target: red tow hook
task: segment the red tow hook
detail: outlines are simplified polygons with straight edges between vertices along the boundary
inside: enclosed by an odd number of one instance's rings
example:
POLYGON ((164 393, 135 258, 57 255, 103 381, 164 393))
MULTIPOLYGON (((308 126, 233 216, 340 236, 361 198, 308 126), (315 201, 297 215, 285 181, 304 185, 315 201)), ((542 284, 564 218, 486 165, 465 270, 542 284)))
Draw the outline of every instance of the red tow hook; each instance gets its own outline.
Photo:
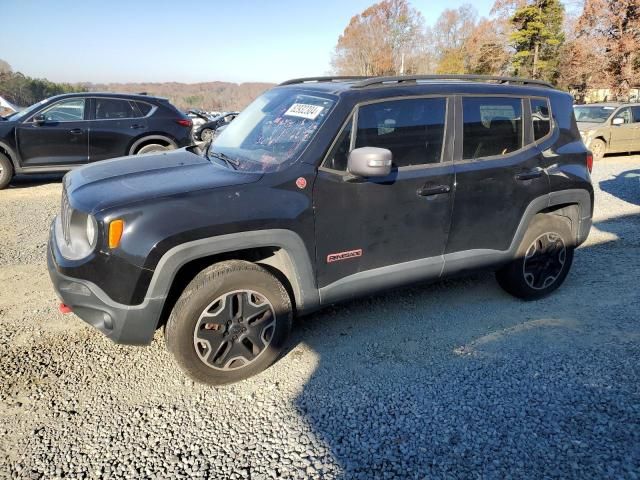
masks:
POLYGON ((72 312, 72 308, 69 306, 63 303, 60 303, 59 308, 60 313, 65 314, 71 313, 72 312))

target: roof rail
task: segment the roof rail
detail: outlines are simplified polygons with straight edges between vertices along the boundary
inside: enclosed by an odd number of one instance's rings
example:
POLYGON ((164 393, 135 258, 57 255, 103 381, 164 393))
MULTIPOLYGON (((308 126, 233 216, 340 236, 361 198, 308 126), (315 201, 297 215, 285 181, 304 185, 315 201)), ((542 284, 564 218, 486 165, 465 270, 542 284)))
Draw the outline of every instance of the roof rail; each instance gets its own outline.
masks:
POLYGON ((281 86, 290 85, 304 83, 310 83, 314 82, 316 83, 325 82, 342 81, 353 80, 351 81, 360 80, 364 80, 369 79, 372 77, 362 76, 321 76, 317 77, 307 77, 291 79, 281 83, 278 85, 281 86))
POLYGON ((495 76, 483 75, 471 75, 454 74, 450 75, 415 75, 393 76, 387 76, 371 77, 357 82, 352 85, 352 88, 362 88, 394 82, 398 85, 407 82, 414 82, 422 80, 462 80, 505 83, 512 84, 533 85, 542 86, 550 88, 554 88, 552 84, 541 80, 531 79, 516 77, 495 76))

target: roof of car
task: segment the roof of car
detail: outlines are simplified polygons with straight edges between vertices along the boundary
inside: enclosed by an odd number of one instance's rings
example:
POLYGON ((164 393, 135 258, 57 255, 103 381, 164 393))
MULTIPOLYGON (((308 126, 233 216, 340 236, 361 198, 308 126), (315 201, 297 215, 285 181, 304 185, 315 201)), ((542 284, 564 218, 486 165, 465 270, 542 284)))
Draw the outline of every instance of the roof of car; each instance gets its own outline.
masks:
POLYGON ((610 107, 631 106, 640 106, 640 103, 636 102, 627 103, 625 102, 598 102, 600 103, 584 104, 577 104, 574 106, 579 107, 610 107))
POLYGON ((560 92, 550 84, 541 80, 512 77, 504 77, 477 75, 408 75, 389 77, 313 77, 289 80, 280 84, 281 88, 294 88, 340 95, 347 94, 360 97, 367 96, 387 96, 393 93, 400 96, 405 95, 409 92, 424 93, 428 92, 446 93, 456 91, 472 91, 480 94, 494 92, 499 89, 501 93, 522 93, 524 88, 529 90, 528 95, 535 90, 537 94, 541 92, 560 92))
POLYGON ((87 96, 94 97, 122 98, 140 100, 152 100, 165 101, 168 99, 161 97, 153 96, 145 94, 124 93, 112 92, 75 92, 62 94, 50 98, 62 98, 85 97, 87 96))

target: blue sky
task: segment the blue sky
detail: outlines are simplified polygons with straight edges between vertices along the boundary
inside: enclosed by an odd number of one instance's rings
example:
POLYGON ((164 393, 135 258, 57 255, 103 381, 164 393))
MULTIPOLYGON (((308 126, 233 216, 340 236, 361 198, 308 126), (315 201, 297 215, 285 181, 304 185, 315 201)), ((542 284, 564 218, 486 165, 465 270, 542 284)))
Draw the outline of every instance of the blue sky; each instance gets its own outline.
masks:
MULTIPOLYGON (((263 0, 205 0, 201 1, 179 0, 0 0, 2 35, 0 42, 0 58, 9 62, 14 69, 34 77, 43 77, 55 81, 127 82, 164 81, 194 82, 219 80, 236 82, 255 81, 279 82, 288 78, 326 74, 330 68, 331 54, 338 37, 353 16, 375 2, 371 0, 263 0)), ((472 3, 481 15, 488 15, 494 0, 412 0, 411 4, 423 14, 428 24, 432 24, 444 8, 455 8, 465 3, 472 3)))

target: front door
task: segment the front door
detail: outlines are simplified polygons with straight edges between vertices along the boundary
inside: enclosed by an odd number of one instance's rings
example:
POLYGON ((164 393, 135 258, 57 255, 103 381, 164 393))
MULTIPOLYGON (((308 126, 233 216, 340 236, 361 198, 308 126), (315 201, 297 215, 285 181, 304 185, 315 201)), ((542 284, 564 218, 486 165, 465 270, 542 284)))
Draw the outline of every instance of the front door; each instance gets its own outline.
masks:
POLYGON ((89 139, 90 149, 90 162, 128 155, 133 142, 147 130, 147 122, 134 102, 125 99, 105 98, 97 97, 93 99, 91 130, 89 139))
POLYGON ((546 99, 530 100, 517 97, 483 97, 459 97, 461 116, 457 125, 459 142, 455 162, 456 187, 451 230, 446 250, 447 254, 466 252, 461 256, 445 257, 445 273, 451 273, 450 268, 457 268, 452 258, 463 258, 465 254, 483 256, 487 252, 508 250, 525 210, 534 199, 545 196, 549 190, 549 182, 541 150, 552 136, 548 103, 546 99), (531 108, 535 111, 535 122, 531 121, 531 108))
POLYGON ((59 101, 25 121, 16 128, 16 139, 23 167, 47 166, 61 166, 82 164, 88 162, 88 123, 86 119, 85 99, 75 97, 59 101), (44 122, 36 123, 33 118, 40 115, 44 115, 44 122))
POLYGON ((424 276, 438 276, 442 266, 441 259, 448 235, 452 204, 453 166, 451 161, 453 141, 448 125, 453 125, 453 111, 447 108, 448 98, 432 97, 377 102, 360 106, 355 116, 356 120, 348 122, 342 130, 319 172, 314 187, 314 203, 316 222, 317 281, 322 293, 332 286, 338 286, 322 301, 330 301, 336 297, 336 292, 351 281, 369 282, 370 286, 395 270, 399 273, 398 264, 424 259, 433 259, 432 263, 425 263, 424 276), (347 170, 348 153, 352 148, 376 147, 389 149, 392 153, 393 163, 391 174, 383 178, 361 178, 350 175, 347 170))
POLYGON ((609 151, 614 152, 620 152, 631 151, 634 149, 635 139, 640 133, 637 127, 640 126, 640 123, 635 124, 630 107, 625 107, 616 112, 611 121, 611 127, 610 146, 609 151), (617 119, 621 119, 623 123, 617 125, 612 122, 617 119))

